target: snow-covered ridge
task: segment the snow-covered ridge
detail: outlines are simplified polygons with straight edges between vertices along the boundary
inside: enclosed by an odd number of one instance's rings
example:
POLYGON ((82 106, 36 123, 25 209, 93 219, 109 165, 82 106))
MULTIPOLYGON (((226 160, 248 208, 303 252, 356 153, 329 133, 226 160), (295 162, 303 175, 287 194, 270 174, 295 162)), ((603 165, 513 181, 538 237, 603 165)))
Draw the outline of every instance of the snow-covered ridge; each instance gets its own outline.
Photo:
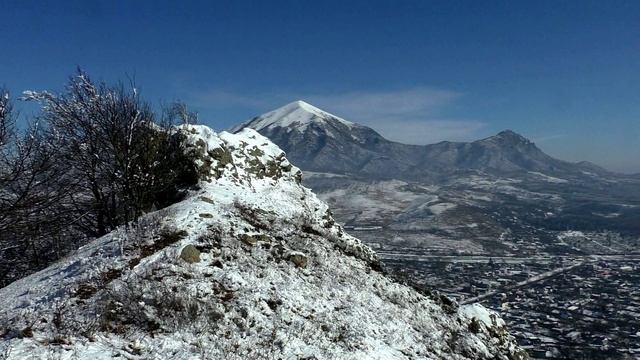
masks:
POLYGON ((320 109, 303 101, 298 100, 276 109, 244 123, 231 129, 234 132, 248 126, 258 131, 268 128, 280 127, 298 130, 303 133, 312 122, 323 123, 329 120, 334 120, 349 127, 355 126, 355 124, 320 109))
POLYGON ((498 315, 479 305, 461 307, 436 294, 426 296, 379 273, 376 253, 334 223, 327 205, 300 184, 300 170, 288 162, 282 150, 252 129, 245 129, 237 134, 217 133, 207 127, 188 125, 180 129, 188 136, 189 153, 194 156, 202 181, 186 200, 145 216, 136 227, 119 229, 91 243, 51 267, 0 289, 0 354, 9 359, 37 358, 92 359, 128 358, 133 359, 297 359, 313 357, 317 359, 525 359, 498 315))

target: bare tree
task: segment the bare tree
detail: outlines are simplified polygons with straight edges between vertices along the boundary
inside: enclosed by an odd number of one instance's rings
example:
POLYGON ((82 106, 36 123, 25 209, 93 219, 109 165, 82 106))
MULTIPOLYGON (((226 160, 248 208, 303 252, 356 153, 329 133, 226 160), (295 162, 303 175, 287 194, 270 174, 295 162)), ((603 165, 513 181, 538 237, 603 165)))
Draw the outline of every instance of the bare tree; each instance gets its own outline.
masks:
POLYGON ((179 100, 174 102, 164 109, 163 118, 170 123, 174 123, 189 124, 193 125, 198 123, 198 113, 196 112, 190 111, 185 103, 179 100))
POLYGON ((68 214, 60 206, 60 201, 65 195, 67 185, 62 170, 54 163, 55 150, 43 141, 43 134, 37 124, 29 126, 21 137, 16 133, 13 114, 8 92, 0 91, 0 126, 1 132, 0 155, 0 284, 12 273, 18 274, 33 264, 37 266, 46 262, 45 258, 58 257, 63 252, 59 236, 65 222, 63 218, 68 214))
POLYGON ((118 226, 135 220, 145 212, 166 206, 180 199, 185 188, 197 183, 197 174, 192 160, 184 152, 184 136, 172 126, 176 121, 193 121, 195 116, 187 111, 186 106, 174 107, 174 114, 164 113, 159 122, 147 103, 141 100, 135 88, 126 88, 122 85, 110 86, 102 82, 96 84, 83 72, 79 70, 70 80, 61 94, 46 92, 24 92, 24 99, 40 102, 43 111, 36 122, 19 134, 16 130, 8 91, 0 90, 0 287, 23 274, 42 268, 92 238, 106 234, 118 226))
POLYGON ((176 191, 181 186, 195 183, 195 173, 191 162, 184 158, 181 135, 173 133, 170 122, 157 123, 149 105, 141 100, 135 88, 126 89, 123 85, 109 86, 104 83, 94 83, 85 73, 80 70, 71 78, 64 93, 57 96, 47 92, 27 93, 27 98, 39 101, 43 106, 42 119, 48 126, 49 142, 54 143, 60 154, 60 159, 80 179, 78 195, 70 199, 80 212, 89 208, 89 213, 79 224, 93 236, 100 236, 112 230, 117 226, 136 219, 144 212, 154 207, 167 205, 168 194, 176 191))
POLYGON ((13 133, 14 129, 13 124, 12 109, 12 105, 10 101, 9 93, 6 89, 0 88, 0 148, 2 148, 8 144, 9 140, 13 133))

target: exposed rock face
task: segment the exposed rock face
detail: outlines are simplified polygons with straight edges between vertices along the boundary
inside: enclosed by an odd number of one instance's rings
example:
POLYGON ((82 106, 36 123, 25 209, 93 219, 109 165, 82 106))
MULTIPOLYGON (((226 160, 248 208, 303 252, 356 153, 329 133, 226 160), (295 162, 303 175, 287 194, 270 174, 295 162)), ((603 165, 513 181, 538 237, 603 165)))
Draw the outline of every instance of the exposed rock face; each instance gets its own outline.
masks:
POLYGON ((478 305, 460 306, 438 295, 426 296, 381 274, 376 253, 334 223, 327 206, 300 184, 300 170, 289 163, 279 148, 250 128, 237 134, 217 133, 204 126, 184 126, 203 181, 184 201, 144 217, 134 231, 118 230, 83 247, 74 256, 0 290, 0 334, 6 334, 0 345, 0 353, 11 359, 73 355, 83 359, 108 359, 113 357, 262 359, 282 358, 353 359, 526 359, 498 315, 478 305), (198 252, 200 261, 187 264, 177 253, 198 252), (174 241, 159 242, 159 234, 176 234, 174 241), (161 243, 167 246, 140 245, 161 243))

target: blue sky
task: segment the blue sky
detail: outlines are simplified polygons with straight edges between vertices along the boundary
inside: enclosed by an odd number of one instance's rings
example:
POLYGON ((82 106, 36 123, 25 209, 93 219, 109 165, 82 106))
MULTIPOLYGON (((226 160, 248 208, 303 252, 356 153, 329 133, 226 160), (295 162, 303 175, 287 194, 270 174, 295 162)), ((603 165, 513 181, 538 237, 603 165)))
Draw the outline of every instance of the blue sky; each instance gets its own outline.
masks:
MULTIPOLYGON (((157 105, 180 98, 200 113, 200 121, 221 129, 300 98, 342 117, 374 127, 389 138, 410 143, 428 143, 443 140, 473 140, 510 128, 530 138, 549 154, 569 161, 588 160, 617 171, 640 173, 640 1, 275 1, 54 1, 5 1, 0 16, 0 82, 16 94, 26 89, 59 90, 78 64, 95 78, 111 81, 133 76, 144 97, 157 105)), ((22 113, 27 116, 34 110, 23 106, 22 113)))

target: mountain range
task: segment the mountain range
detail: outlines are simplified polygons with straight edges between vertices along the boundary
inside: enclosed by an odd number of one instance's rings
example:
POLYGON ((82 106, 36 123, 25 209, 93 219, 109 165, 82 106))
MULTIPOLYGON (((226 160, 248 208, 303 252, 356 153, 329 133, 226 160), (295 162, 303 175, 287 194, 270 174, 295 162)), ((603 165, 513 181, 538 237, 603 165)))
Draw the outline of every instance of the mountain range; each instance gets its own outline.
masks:
POLYGON ((636 247, 640 233, 640 177, 614 173, 586 161, 574 163, 557 159, 543 152, 534 142, 510 130, 502 131, 493 136, 470 142, 442 142, 426 145, 410 145, 388 140, 373 129, 322 110, 303 101, 296 101, 235 126, 232 131, 253 128, 276 143, 304 172, 304 183, 331 205, 337 220, 349 227, 377 229, 358 235, 365 241, 378 246, 399 246, 446 253, 531 254, 611 253, 632 251, 636 247), (615 241, 615 246, 602 246, 598 239, 606 232, 612 232, 626 240, 615 241), (568 246, 563 234, 567 231, 581 231, 586 238, 568 246))
POLYGON ((447 141, 426 145, 410 145, 388 140, 371 128, 348 121, 302 101, 296 101, 257 117, 230 130, 237 131, 246 127, 253 128, 274 141, 291 157, 292 161, 308 171, 348 174, 378 179, 421 180, 446 176, 456 173, 478 171, 504 176, 520 172, 530 171, 556 175, 581 177, 586 172, 606 175, 606 170, 587 162, 572 163, 556 159, 546 154, 528 139, 510 130, 506 130, 487 138, 471 142, 453 142, 447 141))

